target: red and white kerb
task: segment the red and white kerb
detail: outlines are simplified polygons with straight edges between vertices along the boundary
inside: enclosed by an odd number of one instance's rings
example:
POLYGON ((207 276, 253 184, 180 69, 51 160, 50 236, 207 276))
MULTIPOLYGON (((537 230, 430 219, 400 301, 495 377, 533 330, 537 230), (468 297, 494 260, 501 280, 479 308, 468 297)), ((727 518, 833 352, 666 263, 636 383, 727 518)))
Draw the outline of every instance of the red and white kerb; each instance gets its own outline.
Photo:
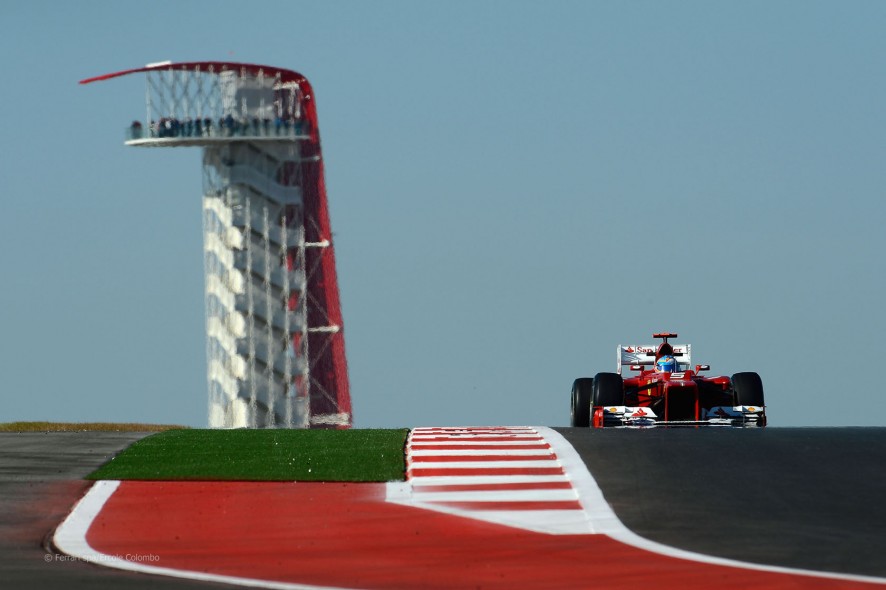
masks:
POLYGON ((534 531, 555 534, 579 534, 592 532, 588 518, 566 471, 552 447, 536 429, 531 427, 454 427, 450 428, 417 428, 410 432, 406 447, 407 481, 388 484, 387 501, 534 531))

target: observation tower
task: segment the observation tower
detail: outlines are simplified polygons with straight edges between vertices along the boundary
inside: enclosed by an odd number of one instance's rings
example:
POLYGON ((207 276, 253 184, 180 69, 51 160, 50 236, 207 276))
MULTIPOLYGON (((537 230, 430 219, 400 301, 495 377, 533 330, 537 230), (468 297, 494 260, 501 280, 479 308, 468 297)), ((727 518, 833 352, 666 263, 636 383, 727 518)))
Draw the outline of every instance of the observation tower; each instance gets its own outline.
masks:
POLYGON ((245 427, 346 428, 353 424, 339 295, 314 94, 307 78, 293 71, 268 66, 222 62, 163 62, 83 80, 85 84, 137 73, 146 74, 146 119, 133 121, 126 131, 126 145, 141 147, 199 147, 203 149, 203 212, 209 411, 209 427, 230 428, 245 427))

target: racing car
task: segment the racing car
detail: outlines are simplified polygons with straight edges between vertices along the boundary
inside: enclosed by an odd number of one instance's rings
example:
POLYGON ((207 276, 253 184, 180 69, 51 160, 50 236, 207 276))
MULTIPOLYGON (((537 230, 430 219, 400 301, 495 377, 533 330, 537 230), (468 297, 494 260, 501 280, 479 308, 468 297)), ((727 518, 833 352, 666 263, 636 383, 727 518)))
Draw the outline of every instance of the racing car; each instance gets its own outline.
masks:
POLYGON ((663 341, 657 345, 619 345, 617 351, 617 373, 601 372, 590 378, 579 378, 574 381, 571 402, 571 426, 588 427, 682 425, 691 426, 706 425, 762 427, 766 425, 765 403, 761 377, 756 372, 742 372, 727 376, 701 377, 700 372, 711 370, 709 365, 691 365, 691 344, 670 344, 669 339, 679 337, 674 333, 654 333, 652 337, 663 341), (628 376, 621 375, 625 366, 639 373, 628 376))

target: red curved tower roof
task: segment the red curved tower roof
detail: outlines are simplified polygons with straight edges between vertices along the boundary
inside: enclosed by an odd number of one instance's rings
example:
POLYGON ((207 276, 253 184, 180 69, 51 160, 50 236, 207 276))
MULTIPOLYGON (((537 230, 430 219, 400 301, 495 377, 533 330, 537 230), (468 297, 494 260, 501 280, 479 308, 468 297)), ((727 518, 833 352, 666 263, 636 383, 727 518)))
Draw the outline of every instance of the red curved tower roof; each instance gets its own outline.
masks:
POLYGON ((79 84, 86 84, 110 79, 130 74, 161 70, 183 70, 188 71, 195 70, 208 71, 212 68, 217 71, 230 70, 238 70, 255 75, 262 71, 280 75, 283 82, 294 82, 307 81, 305 77, 297 72, 290 70, 271 66, 231 62, 206 61, 198 62, 173 62, 165 61, 146 65, 142 67, 97 76, 81 80, 79 84))

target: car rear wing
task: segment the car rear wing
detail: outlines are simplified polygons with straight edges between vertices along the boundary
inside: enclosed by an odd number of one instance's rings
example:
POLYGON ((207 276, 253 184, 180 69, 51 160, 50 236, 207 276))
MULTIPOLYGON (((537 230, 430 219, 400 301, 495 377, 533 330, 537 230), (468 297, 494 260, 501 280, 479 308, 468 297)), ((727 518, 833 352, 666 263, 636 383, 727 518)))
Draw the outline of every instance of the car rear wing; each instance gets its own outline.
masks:
MULTIPOLYGON (((623 366, 652 366, 655 361, 655 354, 659 345, 618 345, 617 350, 617 372, 621 375, 623 366)), ((671 344, 678 367, 678 371, 686 371, 692 369, 691 358, 691 344, 671 344)))

